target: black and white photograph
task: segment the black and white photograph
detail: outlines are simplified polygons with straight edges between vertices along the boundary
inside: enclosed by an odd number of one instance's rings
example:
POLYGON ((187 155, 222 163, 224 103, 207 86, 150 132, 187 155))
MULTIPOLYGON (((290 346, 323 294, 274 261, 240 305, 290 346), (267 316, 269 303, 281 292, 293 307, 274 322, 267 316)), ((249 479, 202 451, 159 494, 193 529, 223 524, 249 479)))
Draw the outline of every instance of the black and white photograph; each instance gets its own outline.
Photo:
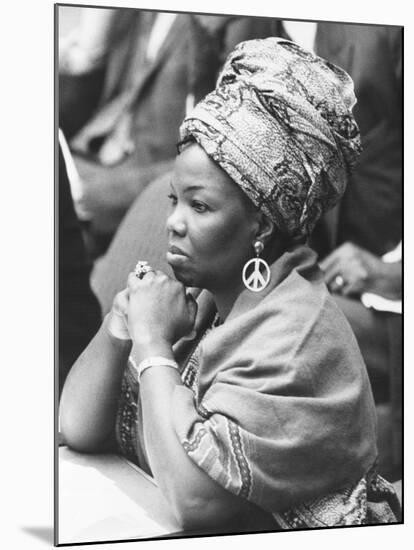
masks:
POLYGON ((403 243, 410 236, 411 172, 411 18, 404 2, 304 2, 157 0, 85 0, 80 3, 25 0, 5 6, 2 34, 3 96, 3 238, 2 441, 2 547, 12 550, 86 546, 147 549, 278 547, 330 550, 410 548, 412 516, 410 507, 412 388, 409 273, 412 263, 403 243))
POLYGON ((272 532, 302 530, 402 523, 402 378, 402 296, 403 26, 192 12, 61 4, 55 6, 56 69, 57 325, 56 385, 57 433, 55 545, 272 532))

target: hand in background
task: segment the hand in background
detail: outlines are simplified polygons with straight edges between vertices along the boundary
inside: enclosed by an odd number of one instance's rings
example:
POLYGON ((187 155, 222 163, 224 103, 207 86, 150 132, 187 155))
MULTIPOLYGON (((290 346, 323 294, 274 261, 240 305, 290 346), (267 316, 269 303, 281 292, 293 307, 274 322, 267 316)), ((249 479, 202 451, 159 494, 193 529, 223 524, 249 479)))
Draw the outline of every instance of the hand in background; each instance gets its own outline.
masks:
POLYGON ((324 271, 325 281, 331 291, 346 296, 359 296, 365 292, 371 292, 392 300, 401 300, 401 262, 386 263, 380 258, 348 241, 336 249, 320 263, 320 267, 324 271))

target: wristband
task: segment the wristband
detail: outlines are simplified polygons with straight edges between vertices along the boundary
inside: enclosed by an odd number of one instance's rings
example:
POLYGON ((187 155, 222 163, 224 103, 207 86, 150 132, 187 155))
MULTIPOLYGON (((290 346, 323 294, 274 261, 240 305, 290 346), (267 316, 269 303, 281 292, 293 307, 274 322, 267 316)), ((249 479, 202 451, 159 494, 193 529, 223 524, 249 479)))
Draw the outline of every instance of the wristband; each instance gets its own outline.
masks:
POLYGON ((173 360, 164 357, 158 356, 149 357, 143 360, 137 365, 132 356, 130 356, 129 359, 131 364, 135 371, 137 375, 138 381, 139 381, 144 371, 151 367, 158 366, 163 366, 173 368, 179 370, 178 364, 173 360))
POLYGON ((123 340, 131 340, 128 329, 126 320, 124 315, 113 310, 106 315, 106 324, 107 328, 111 335, 118 339, 123 340))

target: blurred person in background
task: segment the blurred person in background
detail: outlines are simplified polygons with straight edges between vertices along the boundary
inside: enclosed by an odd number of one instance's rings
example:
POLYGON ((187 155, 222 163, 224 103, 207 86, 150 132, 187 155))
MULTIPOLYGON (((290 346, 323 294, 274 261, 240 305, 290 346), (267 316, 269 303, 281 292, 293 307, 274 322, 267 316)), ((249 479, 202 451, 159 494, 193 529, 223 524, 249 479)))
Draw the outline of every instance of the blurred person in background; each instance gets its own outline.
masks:
POLYGON ((93 255, 97 256, 103 252, 127 210, 146 185, 171 168, 180 121, 197 100, 214 87, 218 72, 227 54, 240 40, 271 35, 271 20, 259 18, 204 16, 125 9, 98 9, 82 8, 80 23, 73 33, 63 40, 60 49, 60 116, 62 129, 71 137, 70 142, 83 190, 76 205, 79 217, 89 223, 87 233, 93 255))
MULTIPOLYGON (((87 72, 87 64, 84 59, 91 58, 90 71, 103 67, 102 86, 96 103, 80 128, 71 128, 70 146, 84 191, 77 205, 79 214, 89 225, 89 234, 92 252, 96 255, 102 252, 132 201, 151 180, 167 170, 175 154, 174 146, 180 121, 184 115, 187 90, 187 63, 188 23, 187 16, 130 9, 99 9, 81 8, 81 23, 78 28, 76 40, 69 41, 60 56, 62 74, 76 72, 76 66, 81 58, 82 71, 87 72)), ((64 123, 72 115, 62 107, 61 116, 64 123)), ((81 105, 82 96, 76 100, 81 105)), ((75 102, 72 96, 72 109, 75 102)))

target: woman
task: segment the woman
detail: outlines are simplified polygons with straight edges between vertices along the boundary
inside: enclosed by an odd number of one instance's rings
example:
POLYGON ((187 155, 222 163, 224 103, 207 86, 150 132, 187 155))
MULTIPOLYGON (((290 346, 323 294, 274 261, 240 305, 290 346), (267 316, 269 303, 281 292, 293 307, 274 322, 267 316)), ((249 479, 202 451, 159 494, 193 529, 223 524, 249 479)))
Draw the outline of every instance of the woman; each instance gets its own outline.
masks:
POLYGON ((98 451, 116 447, 152 474, 185 529, 247 524, 247 518, 254 518, 254 527, 295 528, 397 521, 398 502, 390 486, 375 474, 375 411, 365 367, 350 328, 329 295, 312 251, 303 244, 321 214, 339 199, 359 150, 359 133, 350 111, 355 101, 351 81, 347 74, 287 40, 272 38, 241 43, 229 57, 214 91, 201 101, 181 126, 182 141, 171 183, 171 214, 166 222, 170 241, 167 256, 177 282, 140 261, 94 339, 69 373, 61 401, 61 428, 68 445, 79 451, 98 451), (186 287, 204 288, 196 302, 186 287))

